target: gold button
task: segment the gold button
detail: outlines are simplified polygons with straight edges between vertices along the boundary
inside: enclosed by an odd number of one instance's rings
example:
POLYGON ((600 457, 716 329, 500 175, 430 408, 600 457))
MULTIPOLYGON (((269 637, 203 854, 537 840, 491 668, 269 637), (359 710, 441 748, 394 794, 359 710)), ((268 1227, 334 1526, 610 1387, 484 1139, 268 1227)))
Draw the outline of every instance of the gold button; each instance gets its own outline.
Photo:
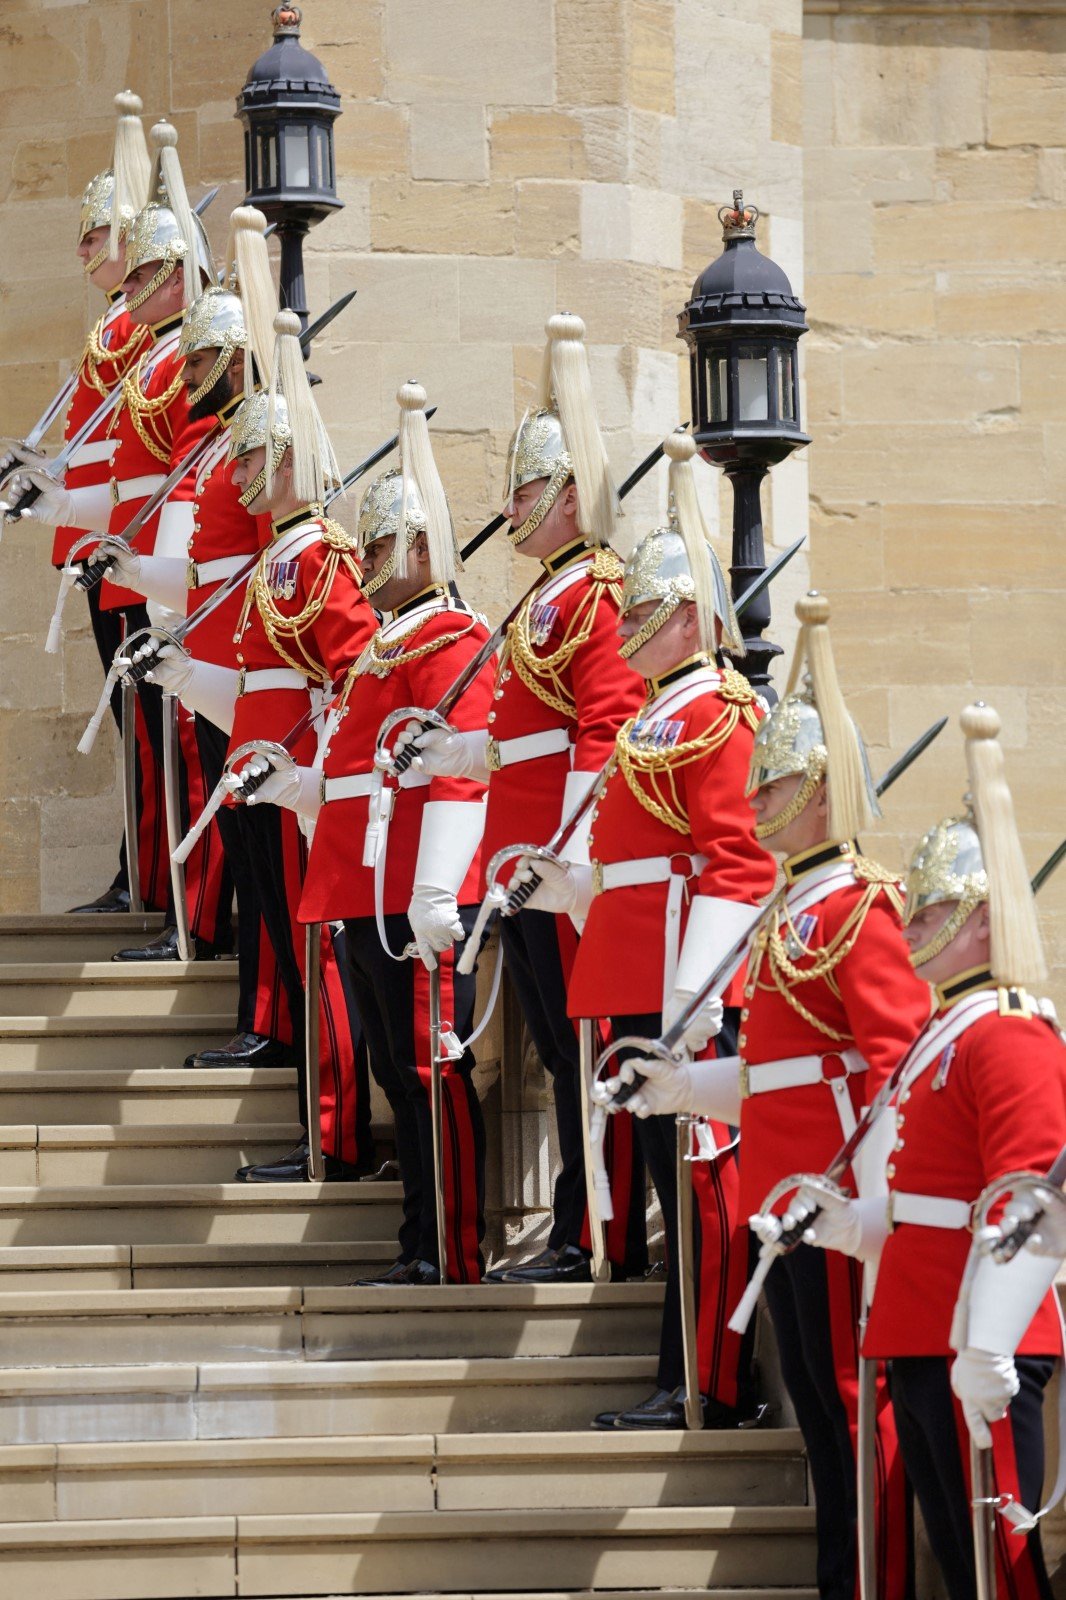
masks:
POLYGON ((902 1139, 900 1139, 895 1142, 894 1149, 897 1152, 903 1149, 905 1145, 905 1141, 902 1139))
POLYGON ((894 1163, 890 1163, 886 1166, 885 1173, 887 1178, 891 1180, 896 1176, 896 1169, 894 1163))
POLYGON ((747 1038, 745 1033, 742 1032, 738 1034, 738 1046, 742 1048, 747 1045, 747 1038))
POLYGON ((495 721, 495 712, 489 711, 487 718, 487 722, 491 723, 495 721))
POLYGON ((911 1095, 911 1091, 909 1090, 904 1091, 900 1098, 902 1103, 906 1103, 910 1099, 911 1095))

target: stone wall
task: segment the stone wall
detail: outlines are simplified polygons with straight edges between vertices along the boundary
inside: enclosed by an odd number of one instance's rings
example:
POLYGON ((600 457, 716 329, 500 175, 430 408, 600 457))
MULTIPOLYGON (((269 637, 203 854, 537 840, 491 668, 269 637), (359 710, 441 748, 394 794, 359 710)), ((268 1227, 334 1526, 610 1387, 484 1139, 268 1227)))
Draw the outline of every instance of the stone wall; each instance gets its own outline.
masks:
MULTIPOLYGON (((688 411, 687 371, 674 320, 697 271, 721 249, 715 210, 739 183, 766 213, 762 242, 802 285, 801 0, 438 0, 307 0, 303 35, 344 95, 336 131, 339 190, 346 207, 312 234, 307 265, 312 312, 351 286, 359 296, 315 353, 323 406, 344 462, 353 461, 395 428, 395 389, 408 376, 421 378, 439 409, 433 432, 463 538, 498 509, 506 444, 537 369, 547 316, 571 308, 585 317, 601 411, 618 477, 688 411)), ((224 184, 208 220, 217 244, 243 191, 241 135, 232 104, 248 67, 269 41, 269 0, 150 0, 6 0, 0 20, 0 236, 5 242, 0 304, 0 432, 23 430, 61 378, 91 313, 72 253, 77 198, 86 179, 106 163, 113 93, 134 86, 151 116, 172 114, 191 191, 224 184)), ((91 638, 72 624, 60 659, 40 653, 55 588, 40 531, 7 532, 0 589, 0 754, 7 800, 0 839, 3 909, 58 909, 108 882, 119 817, 110 734, 88 761, 73 750, 99 683, 91 638)), ((494 617, 526 581, 524 565, 499 542, 473 562, 466 591, 494 617)), ((774 476, 770 519, 792 538, 806 525, 805 466, 795 461, 774 476)), ((625 541, 647 526, 663 500, 662 470, 629 502, 625 541)), ((706 503, 717 528, 719 483, 705 469, 706 503)))
MULTIPOLYGON (((807 0, 803 50, 807 289, 812 331, 807 339, 813 576, 835 601, 835 635, 843 681, 861 691, 857 702, 877 767, 939 714, 951 712, 952 730, 891 796, 880 850, 893 863, 932 819, 956 806, 965 784, 957 712, 968 700, 984 696, 1001 712, 1012 787, 1029 863, 1038 866, 1066 831, 1063 690, 1066 679, 1066 554, 1062 510, 1066 401, 1066 14, 1062 5, 905 5, 807 0)), ((1040 900, 1060 1009, 1066 998, 1066 873, 1060 873, 1040 900)))

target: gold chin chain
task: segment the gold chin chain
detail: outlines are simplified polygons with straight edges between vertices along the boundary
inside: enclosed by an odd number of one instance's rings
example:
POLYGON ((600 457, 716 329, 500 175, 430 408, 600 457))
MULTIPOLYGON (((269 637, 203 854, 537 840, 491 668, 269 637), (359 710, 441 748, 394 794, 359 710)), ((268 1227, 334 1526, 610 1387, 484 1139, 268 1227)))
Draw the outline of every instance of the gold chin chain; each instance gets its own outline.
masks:
POLYGON ((755 836, 759 841, 772 837, 781 831, 800 815, 812 798, 824 776, 826 769, 826 752, 815 750, 809 759, 810 769, 792 799, 772 817, 755 825, 755 836))
POLYGON ((164 441, 152 424, 155 418, 166 411, 183 387, 180 368, 172 383, 159 396, 147 397, 141 388, 141 377, 146 351, 139 359, 130 373, 122 379, 122 401, 114 414, 112 429, 123 405, 127 408, 134 428, 145 447, 154 458, 167 463, 170 458, 170 438, 164 441))
POLYGON ((105 362, 112 364, 119 370, 124 370, 132 359, 138 345, 142 343, 149 330, 144 327, 134 327, 132 334, 125 344, 117 347, 107 347, 102 342, 105 316, 101 316, 89 333, 82 361, 82 372, 86 382, 101 395, 107 395, 114 386, 105 383, 99 376, 99 366, 105 362))
POLYGON ((563 678, 577 652, 590 636, 601 599, 608 595, 617 612, 620 606, 621 563, 613 551, 600 549, 594 552, 588 572, 590 583, 567 627, 559 647, 549 655, 539 655, 531 631, 531 608, 538 603, 539 590, 528 598, 509 629, 500 662, 500 676, 510 661, 524 685, 539 700, 569 719, 576 716, 576 703, 563 678))
POLYGON ((562 455, 554 468, 539 499, 527 518, 517 528, 513 524, 508 526, 507 537, 516 548, 537 530, 554 505, 560 493, 573 474, 569 455, 562 455))
POLYGON ((801 936, 792 921, 786 904, 775 918, 773 930, 765 929, 756 942, 756 957, 749 979, 749 989, 776 990, 791 1008, 819 1033, 836 1043, 854 1039, 852 1034, 838 1032, 803 1005, 792 989, 823 978, 831 992, 839 998, 840 992, 833 976, 836 969, 853 949, 869 911, 885 884, 870 883, 843 925, 826 946, 810 946, 801 936), (768 960, 770 983, 759 983, 764 957, 768 960), (800 960, 810 960, 812 965, 801 968, 796 963, 800 960), (789 954, 789 947, 799 953, 794 957, 789 954))

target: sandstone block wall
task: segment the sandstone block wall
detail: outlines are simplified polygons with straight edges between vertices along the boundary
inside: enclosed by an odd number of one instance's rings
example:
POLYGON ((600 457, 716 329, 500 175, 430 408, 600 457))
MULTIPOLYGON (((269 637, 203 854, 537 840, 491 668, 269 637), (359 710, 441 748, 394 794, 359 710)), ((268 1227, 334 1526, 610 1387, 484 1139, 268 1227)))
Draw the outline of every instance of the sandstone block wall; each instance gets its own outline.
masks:
MULTIPOLYGON (((433 433, 462 538, 498 509, 506 444, 538 368, 545 319, 557 308, 585 317, 601 411, 619 477, 688 411, 687 370, 675 323, 695 275, 721 248, 715 210, 739 183, 764 212, 763 243, 802 287, 801 0, 435 0, 307 0, 303 35, 344 95, 336 131, 339 190, 346 208, 311 234, 307 281, 313 311, 350 286, 359 296, 315 353, 323 406, 343 462, 355 460, 395 428, 395 390, 406 377, 419 377, 439 407, 433 433)), ((106 163, 113 93, 134 86, 152 117, 167 111, 177 126, 189 188, 222 183, 208 226, 220 245, 229 210, 243 195, 241 134, 232 99, 270 36, 268 0, 150 0, 7 0, 0 23, 0 329, 0 432, 24 430, 64 373, 92 312, 72 254, 78 197, 87 178, 106 163)), ((52 661, 39 651, 55 588, 42 533, 14 529, 0 552, 0 759, 8 801, 0 828, 0 891, 5 909, 58 909, 109 881, 119 818, 110 735, 88 763, 73 748, 97 691, 92 645, 73 605, 63 657, 52 661)), ((526 584, 525 567, 500 543, 474 561, 465 588, 492 615, 526 584)), ((770 526, 793 538, 806 524, 805 465, 797 460, 778 473, 766 498, 770 526)), ((625 540, 648 528, 664 503, 661 470, 629 501, 625 540)), ((805 579, 797 569, 776 605, 789 638, 790 597, 805 579)), ((719 526, 719 482, 705 469, 705 494, 713 526, 719 526)))

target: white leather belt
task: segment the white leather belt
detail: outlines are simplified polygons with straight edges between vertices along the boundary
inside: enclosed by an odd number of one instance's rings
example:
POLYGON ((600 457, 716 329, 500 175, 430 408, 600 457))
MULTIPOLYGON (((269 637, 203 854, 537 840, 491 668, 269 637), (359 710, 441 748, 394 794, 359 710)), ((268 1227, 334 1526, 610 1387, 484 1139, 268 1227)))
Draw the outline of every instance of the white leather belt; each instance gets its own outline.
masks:
POLYGON ((684 879, 697 875, 707 864, 707 858, 701 855, 679 853, 672 856, 648 857, 613 863, 592 862, 593 895, 614 889, 668 882, 674 875, 684 879))
MULTIPOLYGON (((325 778, 322 785, 322 796, 324 803, 370 795, 375 787, 374 780, 375 775, 373 771, 334 778, 325 778)), ((431 780, 429 774, 415 769, 409 769, 400 776, 400 787, 405 789, 417 787, 428 786, 431 780)))
POLYGON ((112 480, 112 501, 117 504, 139 497, 149 498, 165 480, 165 474, 151 474, 124 480, 112 480))
POLYGON ((308 679, 302 674, 294 669, 282 668, 249 670, 242 668, 238 676, 237 697, 251 693, 280 689, 305 689, 309 687, 308 679))
POLYGON ((117 447, 117 439, 96 440, 80 445, 68 461, 68 469, 106 461, 110 463, 117 447))
POLYGON ((247 563, 252 552, 246 554, 214 559, 199 563, 189 559, 187 566, 186 583, 189 590, 201 587, 209 583, 221 581, 233 575, 247 563))
POLYGON ((926 1227, 950 1230, 961 1230, 970 1227, 972 1219, 972 1205, 964 1201, 946 1197, 940 1197, 891 1191, 889 1197, 889 1220, 892 1225, 902 1222, 926 1227))
POLYGON ((857 1049, 783 1059, 776 1061, 749 1065, 742 1061, 740 1069, 741 1098, 777 1091, 823 1083, 830 1091, 845 1142, 855 1129, 856 1119, 849 1089, 849 1077, 867 1070, 867 1064, 857 1049), (825 1061, 835 1059, 843 1064, 844 1072, 826 1074, 825 1061))
POLYGON ((571 742, 568 728, 562 727, 502 741, 489 738, 486 755, 487 764, 489 771, 498 771, 506 767, 552 754, 569 751, 571 742))

